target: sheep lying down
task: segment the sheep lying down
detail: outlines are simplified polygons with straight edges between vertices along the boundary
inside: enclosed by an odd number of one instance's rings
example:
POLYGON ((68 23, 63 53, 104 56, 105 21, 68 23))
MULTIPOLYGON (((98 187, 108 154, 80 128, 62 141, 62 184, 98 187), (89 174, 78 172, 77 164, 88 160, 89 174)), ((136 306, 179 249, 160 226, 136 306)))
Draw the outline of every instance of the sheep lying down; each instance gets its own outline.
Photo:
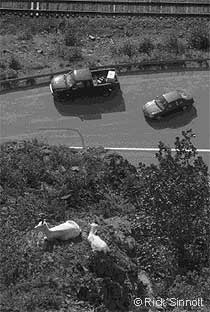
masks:
POLYGON ((46 220, 42 220, 44 221, 40 221, 38 225, 35 226, 35 229, 40 231, 44 233, 47 240, 53 240, 57 239, 65 241, 66 240, 72 239, 78 237, 81 233, 81 229, 77 223, 71 220, 66 221, 66 222, 56 226, 49 228, 48 224, 47 224, 46 220))

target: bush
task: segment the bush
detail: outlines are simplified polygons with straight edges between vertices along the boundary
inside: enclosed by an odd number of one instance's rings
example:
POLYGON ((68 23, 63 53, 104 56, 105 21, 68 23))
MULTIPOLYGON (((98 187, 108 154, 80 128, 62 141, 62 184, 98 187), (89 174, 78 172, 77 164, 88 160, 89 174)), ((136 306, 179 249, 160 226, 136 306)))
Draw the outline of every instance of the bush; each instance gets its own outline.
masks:
MULTIPOLYGON (((4 80, 18 78, 18 74, 17 71, 14 70, 10 68, 9 68, 7 69, 6 69, 1 72, 0 73, 0 80, 4 80)), ((13 88, 17 86, 17 82, 10 82, 6 81, 2 83, 2 88, 7 90, 13 88)))
POLYGON ((163 43, 163 44, 168 52, 173 53, 177 54, 175 55, 183 54, 185 51, 185 46, 183 42, 176 36, 178 35, 171 33, 173 34, 168 35, 163 43))
POLYGON ((154 49, 154 45, 151 40, 150 38, 145 38, 139 43, 138 50, 140 53, 144 53, 150 56, 151 53, 154 49))
POLYGON ((18 40, 20 40, 23 41, 21 40, 27 41, 32 39, 33 37, 32 32, 31 34, 30 30, 26 29, 28 30, 23 31, 19 34, 18 35, 18 40))
POLYGON ((29 86, 27 87, 35 85, 36 82, 35 78, 28 78, 26 82, 26 86, 29 86))
POLYGON ((14 55, 10 53, 4 53, 0 61, 0 68, 2 68, 4 70, 12 72, 12 71, 14 72, 19 70, 23 67, 22 66, 18 58, 14 55))
POLYGON ((63 58, 63 60, 70 62, 79 60, 83 59, 82 52, 82 50, 78 47, 73 47, 75 46, 70 47, 62 46, 60 43, 57 47, 57 51, 56 52, 59 57, 63 58))
POLYGON ((74 46, 78 46, 80 43, 80 41, 78 37, 79 34, 77 33, 75 29, 70 28, 66 30, 64 34, 64 41, 65 45, 69 47, 70 45, 70 47, 74 46))
MULTIPOLYGON (((193 135, 191 131, 183 132, 184 139, 176 138, 175 144, 176 152, 173 157, 170 148, 160 142, 159 151, 156 155, 160 166, 140 167, 139 171, 140 175, 140 180, 131 187, 129 192, 125 190, 125 196, 129 198, 137 208, 138 221, 136 221, 135 226, 136 235, 141 243, 142 236, 144 236, 155 239, 159 237, 168 242, 168 247, 175 249, 174 255, 176 259, 176 264, 178 271, 183 272, 191 270, 198 270, 208 264, 209 224, 209 185, 208 168, 203 161, 201 157, 196 157, 196 150, 191 141, 193 135)), ((170 271, 173 267, 171 266, 170 271)))
POLYGON ((205 305, 209 304, 210 282, 210 272, 209 268, 204 268, 199 274, 196 272, 190 272, 184 276, 182 276, 178 275, 171 286, 170 287, 167 292, 168 297, 172 298, 175 297, 178 299, 188 299, 192 300, 198 298, 202 298, 205 305))
POLYGON ((14 70, 19 70, 23 67, 22 66, 18 59, 14 56, 12 56, 9 63, 9 67, 14 70))
POLYGON ((76 61, 83 59, 82 54, 82 50, 78 47, 69 47, 67 51, 65 52, 64 59, 65 60, 69 62, 76 61))
POLYGON ((137 48, 136 43, 131 41, 132 40, 127 39, 126 40, 119 44, 115 46, 111 46, 111 54, 114 56, 128 56, 126 57, 131 58, 137 55, 137 48))
POLYGON ((209 51, 210 45, 210 35, 208 29, 208 27, 204 28, 205 27, 195 27, 191 33, 190 32, 189 39, 189 45, 191 48, 200 50, 205 51, 209 51))

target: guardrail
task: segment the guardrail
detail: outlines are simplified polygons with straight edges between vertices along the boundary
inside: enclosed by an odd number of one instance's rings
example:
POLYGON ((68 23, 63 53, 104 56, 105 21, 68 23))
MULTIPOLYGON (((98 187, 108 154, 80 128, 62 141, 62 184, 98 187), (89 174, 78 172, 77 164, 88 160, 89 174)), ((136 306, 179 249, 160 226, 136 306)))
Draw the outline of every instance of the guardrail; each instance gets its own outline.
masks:
POLYGON ((180 0, 148 0, 92 0, 60 0, 56 1, 52 0, 30 0, 32 1, 24 0, 0 0, 0 15, 3 14, 27 15, 39 17, 40 16, 75 16, 79 15, 86 16, 93 16, 91 15, 100 16, 111 16, 115 15, 117 16, 124 15, 137 16, 135 15, 144 16, 144 15, 151 16, 158 16, 195 17, 209 17, 210 13, 209 0, 186 0, 188 1, 180 0))
MULTIPOLYGON (((118 75, 123 75, 132 74, 139 73, 137 74, 155 73, 159 72, 182 71, 205 70, 209 70, 210 66, 210 57, 205 59, 194 59, 176 60, 154 61, 143 62, 135 63, 128 63, 112 65, 107 65, 95 67, 91 67, 91 69, 105 69, 111 67, 115 67, 117 71, 118 75)), ((73 68, 66 68, 65 70, 47 73, 48 74, 43 74, 12 79, 0 80, 0 93, 2 93, 14 90, 31 88, 44 85, 48 85, 53 77, 53 76, 66 73, 73 68)))
POLYGON ((62 17, 66 16, 67 18, 71 17, 86 16, 92 16, 96 17, 101 16, 137 16, 168 17, 176 17, 185 18, 187 17, 196 18, 200 17, 205 18, 209 18, 210 12, 206 11, 205 6, 201 12, 180 12, 176 10, 172 12, 170 11, 163 12, 165 11, 153 11, 145 10, 141 8, 141 11, 136 9, 137 6, 133 5, 133 8, 131 5, 127 9, 127 5, 123 5, 123 9, 118 9, 119 4, 114 4, 107 10, 101 6, 97 8, 90 10, 85 8, 78 10, 74 9, 70 10, 71 9, 65 10, 61 9, 57 10, 46 10, 36 9, 32 10, 30 9, 8 8, 0 8, 0 16, 7 15, 29 16, 32 17, 36 16, 37 18, 42 16, 49 17, 57 17, 61 16, 62 17))

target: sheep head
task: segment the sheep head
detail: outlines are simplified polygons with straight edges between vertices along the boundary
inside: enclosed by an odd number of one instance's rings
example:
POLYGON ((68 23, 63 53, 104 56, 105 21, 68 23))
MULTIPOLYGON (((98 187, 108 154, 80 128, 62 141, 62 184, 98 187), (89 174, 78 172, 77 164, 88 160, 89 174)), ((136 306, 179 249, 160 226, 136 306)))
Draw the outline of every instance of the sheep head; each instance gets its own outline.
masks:
POLYGON ((98 226, 99 225, 95 223, 91 223, 90 226, 93 233, 96 233, 98 226))
POLYGON ((35 229, 40 229, 46 226, 46 224, 47 224, 45 219, 41 220, 34 228, 35 229))

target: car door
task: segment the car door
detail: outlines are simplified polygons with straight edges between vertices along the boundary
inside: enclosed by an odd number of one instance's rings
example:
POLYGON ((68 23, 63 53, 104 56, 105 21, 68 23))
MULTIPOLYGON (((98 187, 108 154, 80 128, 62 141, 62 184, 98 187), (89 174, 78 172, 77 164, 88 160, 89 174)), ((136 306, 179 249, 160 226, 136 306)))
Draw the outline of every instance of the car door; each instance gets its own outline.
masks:
POLYGON ((85 85, 83 81, 79 81, 75 83, 72 89, 73 95, 75 97, 82 97, 84 96, 86 92, 85 92, 86 90, 85 85))
POLYGON ((163 111, 159 114, 162 116, 166 116, 173 112, 174 110, 174 103, 172 102, 170 102, 166 104, 163 111))
POLYGON ((179 110, 180 104, 179 100, 178 99, 173 101, 169 103, 168 102, 167 109, 167 113, 169 114, 171 113, 179 110))

